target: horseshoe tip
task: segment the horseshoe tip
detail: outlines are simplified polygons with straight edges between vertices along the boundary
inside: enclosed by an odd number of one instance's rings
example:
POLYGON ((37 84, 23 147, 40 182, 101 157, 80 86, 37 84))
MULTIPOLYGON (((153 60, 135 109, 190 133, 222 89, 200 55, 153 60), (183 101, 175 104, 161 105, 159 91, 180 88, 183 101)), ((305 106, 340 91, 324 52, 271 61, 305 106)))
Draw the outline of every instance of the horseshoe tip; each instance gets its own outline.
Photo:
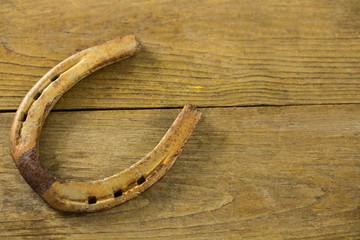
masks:
POLYGON ((119 40, 119 44, 124 45, 124 43, 127 44, 129 44, 133 50, 133 54, 134 54, 140 51, 141 47, 141 45, 139 41, 135 36, 136 35, 124 35, 126 36, 121 36, 117 38, 119 40))
POLYGON ((188 104, 185 104, 184 108, 188 109, 192 111, 197 110, 196 106, 192 105, 187 103, 188 104))
POLYGON ((195 112, 199 117, 200 118, 202 114, 202 112, 195 106, 187 103, 187 104, 184 105, 184 110, 190 112, 195 112))

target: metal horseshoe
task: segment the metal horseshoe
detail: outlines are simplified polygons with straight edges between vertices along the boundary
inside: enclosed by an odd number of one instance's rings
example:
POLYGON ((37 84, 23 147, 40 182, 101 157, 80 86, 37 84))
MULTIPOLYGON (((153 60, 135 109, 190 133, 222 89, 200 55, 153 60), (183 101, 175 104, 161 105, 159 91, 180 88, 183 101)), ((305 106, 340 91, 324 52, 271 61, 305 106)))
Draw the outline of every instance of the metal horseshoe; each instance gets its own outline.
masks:
POLYGON ((117 38, 107 42, 84 50, 66 59, 53 68, 41 78, 27 94, 21 103, 16 113, 11 130, 11 154, 16 165, 25 180, 49 205, 58 210, 68 212, 93 212, 108 209, 135 197, 158 181, 171 167, 182 150, 201 116, 201 112, 191 105, 185 105, 181 112, 156 147, 144 157, 132 166, 114 175, 101 180, 82 182, 59 179, 41 166, 39 159, 39 139, 44 121, 52 108, 62 95, 79 81, 96 70, 120 60, 127 58, 137 53, 140 49, 140 45, 134 36, 130 35, 117 38))

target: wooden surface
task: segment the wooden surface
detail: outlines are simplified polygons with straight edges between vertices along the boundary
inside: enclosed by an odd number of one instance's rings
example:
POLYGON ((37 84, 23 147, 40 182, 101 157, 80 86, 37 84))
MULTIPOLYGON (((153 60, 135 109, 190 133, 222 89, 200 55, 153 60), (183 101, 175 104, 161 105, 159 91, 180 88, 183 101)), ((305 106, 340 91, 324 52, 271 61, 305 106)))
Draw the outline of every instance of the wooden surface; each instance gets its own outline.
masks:
POLYGON ((114 1, 0 1, 0 239, 310 239, 360 239, 360 2, 355 0, 253 1, 114 1), (62 214, 52 209, 41 200, 22 179, 9 154, 9 132, 14 112, 25 94, 41 76, 63 59, 80 50, 124 34, 134 34, 142 41, 143 51, 135 57, 110 66, 91 75, 65 94, 48 118, 43 130, 40 146, 42 164, 60 178, 91 180, 107 176, 127 167, 138 160, 155 146, 185 103, 191 103, 201 108, 204 116, 175 165, 161 181, 135 199, 108 211, 88 215, 62 214))

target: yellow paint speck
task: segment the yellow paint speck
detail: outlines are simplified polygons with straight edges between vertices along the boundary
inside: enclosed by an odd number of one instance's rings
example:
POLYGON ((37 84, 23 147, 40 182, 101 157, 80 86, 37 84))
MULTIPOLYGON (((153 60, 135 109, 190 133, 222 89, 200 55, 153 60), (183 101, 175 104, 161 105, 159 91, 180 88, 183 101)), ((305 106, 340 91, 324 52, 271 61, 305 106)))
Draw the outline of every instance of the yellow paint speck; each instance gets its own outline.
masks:
POLYGON ((188 88, 199 89, 205 88, 202 86, 198 85, 196 86, 188 86, 188 88))

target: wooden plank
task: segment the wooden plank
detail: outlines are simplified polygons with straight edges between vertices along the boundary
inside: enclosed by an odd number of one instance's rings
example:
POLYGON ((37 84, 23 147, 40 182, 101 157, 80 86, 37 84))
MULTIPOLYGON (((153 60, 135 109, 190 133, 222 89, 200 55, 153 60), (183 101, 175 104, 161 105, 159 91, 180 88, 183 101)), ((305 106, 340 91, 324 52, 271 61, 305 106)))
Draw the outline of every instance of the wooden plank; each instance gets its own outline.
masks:
POLYGON ((331 103, 360 103, 360 40, 359 36, 360 18, 360 2, 356 0, 322 1, 315 0, 299 1, 284 1, 280 0, 258 1, 249 0, 241 1, 176 1, 176 5, 171 1, 68 1, 13 1, 1 1, 0 18, 0 110, 15 110, 25 94, 43 74, 62 60, 75 52, 123 34, 135 34, 142 41, 143 51, 136 57, 106 68, 94 74, 68 92, 56 107, 57 109, 140 108, 179 107, 186 102, 201 106, 285 105, 331 103))
MULTIPOLYGON (((151 188, 133 200, 107 211, 85 215, 62 214, 48 207, 29 187, 22 179, 10 158, 8 137, 13 113, 0 113, 0 166, 0 239, 44 238, 59 239, 262 239, 354 239, 359 237, 360 168, 360 105, 343 105, 339 106, 307 106, 239 108, 213 108, 203 109, 203 118, 178 160, 166 176, 151 188)), ((62 178, 88 180, 104 177, 128 166, 152 149, 180 110, 176 109, 161 110, 81 111, 51 113, 43 130, 40 147, 43 165, 62 178)))

